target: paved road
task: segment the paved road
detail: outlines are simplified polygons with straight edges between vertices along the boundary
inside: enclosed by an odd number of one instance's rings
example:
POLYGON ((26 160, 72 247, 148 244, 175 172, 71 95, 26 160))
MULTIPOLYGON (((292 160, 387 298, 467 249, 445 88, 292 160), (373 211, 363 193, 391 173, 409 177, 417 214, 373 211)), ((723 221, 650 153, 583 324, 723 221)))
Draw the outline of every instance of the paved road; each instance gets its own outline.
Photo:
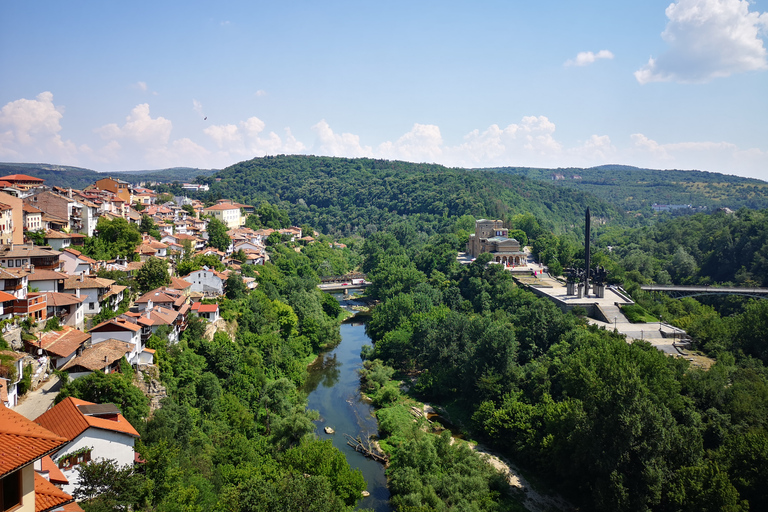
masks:
POLYGON ((23 397, 21 402, 13 409, 28 419, 33 420, 37 418, 51 407, 55 398, 59 391, 61 384, 57 376, 53 375, 44 384, 34 391, 28 393, 23 397))

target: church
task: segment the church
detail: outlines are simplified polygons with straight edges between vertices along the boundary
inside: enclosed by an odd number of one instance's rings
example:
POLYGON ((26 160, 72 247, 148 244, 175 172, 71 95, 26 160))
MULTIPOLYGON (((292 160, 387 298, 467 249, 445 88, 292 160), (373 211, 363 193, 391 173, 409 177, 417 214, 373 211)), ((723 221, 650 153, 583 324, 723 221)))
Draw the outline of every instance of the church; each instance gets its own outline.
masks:
POLYGON ((478 219, 475 224, 475 233, 471 235, 467 244, 466 251, 473 259, 481 254, 486 253, 492 254, 494 258, 493 261, 507 265, 520 265, 526 263, 526 255, 522 250, 520 244, 516 239, 508 237, 508 229, 503 227, 503 220, 496 220, 478 219))

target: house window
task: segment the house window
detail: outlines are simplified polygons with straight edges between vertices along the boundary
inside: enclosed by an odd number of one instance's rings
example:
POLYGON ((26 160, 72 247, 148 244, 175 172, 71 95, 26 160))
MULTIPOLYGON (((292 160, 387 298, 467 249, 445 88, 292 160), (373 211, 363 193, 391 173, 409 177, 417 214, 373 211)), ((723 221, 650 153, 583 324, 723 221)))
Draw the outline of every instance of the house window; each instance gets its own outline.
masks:
POLYGON ((13 266, 14 268, 14 260, 8 260, 8 266, 12 268, 13 266))
POLYGON ((90 302, 89 305, 89 310, 91 310, 95 309, 95 304, 92 302, 90 302))
POLYGON ((0 482, 0 509, 4 511, 9 510, 17 506, 21 505, 21 500, 22 496, 21 489, 21 470, 18 470, 3 478, 0 482))

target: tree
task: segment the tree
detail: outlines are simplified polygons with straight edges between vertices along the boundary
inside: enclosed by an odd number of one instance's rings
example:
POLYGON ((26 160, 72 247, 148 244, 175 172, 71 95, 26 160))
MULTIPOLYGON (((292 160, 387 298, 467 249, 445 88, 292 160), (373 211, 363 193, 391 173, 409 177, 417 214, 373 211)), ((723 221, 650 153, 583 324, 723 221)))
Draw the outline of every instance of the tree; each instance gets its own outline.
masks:
POLYGON ((86 238, 83 248, 84 253, 96 259, 113 259, 121 255, 131 259, 135 253, 136 247, 141 243, 142 237, 138 228, 125 219, 120 217, 110 220, 105 217, 100 217, 96 227, 97 236, 86 238))
POLYGON ((242 298, 247 294, 247 289, 240 274, 232 273, 227 279, 225 283, 225 292, 228 299, 235 300, 242 298))
POLYGON ((265 246, 273 247, 281 243, 282 242, 282 238, 279 232, 275 231, 271 233, 270 233, 265 242, 265 246))
POLYGON ((181 208, 191 216, 194 217, 196 216, 196 212, 191 204, 186 204, 181 206, 181 208))
POLYGON ((208 241, 209 245, 223 252, 226 252, 232 242, 227 233, 227 226, 222 222, 214 218, 209 221, 207 228, 208 236, 209 236, 208 241))
POLYGON ((134 472, 132 466, 128 465, 122 467, 118 466, 116 461, 111 459, 103 459, 76 466, 79 480, 72 496, 78 500, 85 500, 87 511, 131 510, 142 501, 142 497, 147 494, 149 483, 143 475, 134 472))
POLYGON ((137 272, 136 277, 136 281, 142 293, 170 284, 171 278, 168 272, 168 265, 166 261, 162 259, 151 256, 137 272))
POLYGON ((140 230, 142 233, 146 233, 155 238, 160 240, 161 236, 158 226, 150 216, 146 214, 143 214, 140 226, 140 230))
POLYGON ((99 404, 112 403, 118 406, 125 417, 131 425, 138 426, 149 413, 149 400, 140 389, 132 385, 132 375, 124 375, 119 373, 105 374, 101 372, 95 372, 86 376, 67 383, 62 388, 54 401, 58 403, 70 396, 99 404))

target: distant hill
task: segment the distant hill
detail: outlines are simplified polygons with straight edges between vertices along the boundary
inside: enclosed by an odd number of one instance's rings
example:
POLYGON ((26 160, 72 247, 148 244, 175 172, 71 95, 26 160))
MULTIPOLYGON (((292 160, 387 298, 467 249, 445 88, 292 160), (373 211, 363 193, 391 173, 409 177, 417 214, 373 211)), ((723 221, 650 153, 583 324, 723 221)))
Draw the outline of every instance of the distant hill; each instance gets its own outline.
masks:
POLYGON ((706 207, 711 210, 721 207, 760 209, 768 208, 768 182, 755 179, 702 171, 664 170, 653 170, 621 165, 604 165, 591 168, 573 168, 545 169, 514 167, 491 168, 482 170, 522 176, 536 180, 549 182, 559 187, 564 187, 588 192, 626 211, 638 212, 651 211, 652 204, 689 204, 695 207, 706 207), (558 174, 564 179, 554 179, 558 174))
POLYGON ((433 164, 422 164, 362 158, 354 159, 308 156, 271 156, 238 163, 217 173, 205 198, 231 198, 246 204, 258 205, 265 200, 289 211, 292 222, 306 223, 327 233, 349 235, 358 232, 372 232, 406 221, 421 231, 432 233, 451 226, 463 215, 502 219, 521 213, 533 213, 545 228, 560 231, 582 226, 585 208, 590 205, 594 217, 621 221, 626 217, 619 209, 587 193, 524 177, 494 172, 450 168, 433 164))
POLYGON ((212 176, 217 170, 213 169, 201 169, 182 167, 142 171, 115 171, 100 173, 89 169, 60 165, 31 163, 0 163, 0 176, 12 174, 25 174, 46 180, 45 184, 49 186, 70 187, 77 189, 81 189, 106 176, 114 176, 129 182, 134 183, 145 181, 174 182, 172 181, 187 182, 192 181, 198 176, 212 176))

